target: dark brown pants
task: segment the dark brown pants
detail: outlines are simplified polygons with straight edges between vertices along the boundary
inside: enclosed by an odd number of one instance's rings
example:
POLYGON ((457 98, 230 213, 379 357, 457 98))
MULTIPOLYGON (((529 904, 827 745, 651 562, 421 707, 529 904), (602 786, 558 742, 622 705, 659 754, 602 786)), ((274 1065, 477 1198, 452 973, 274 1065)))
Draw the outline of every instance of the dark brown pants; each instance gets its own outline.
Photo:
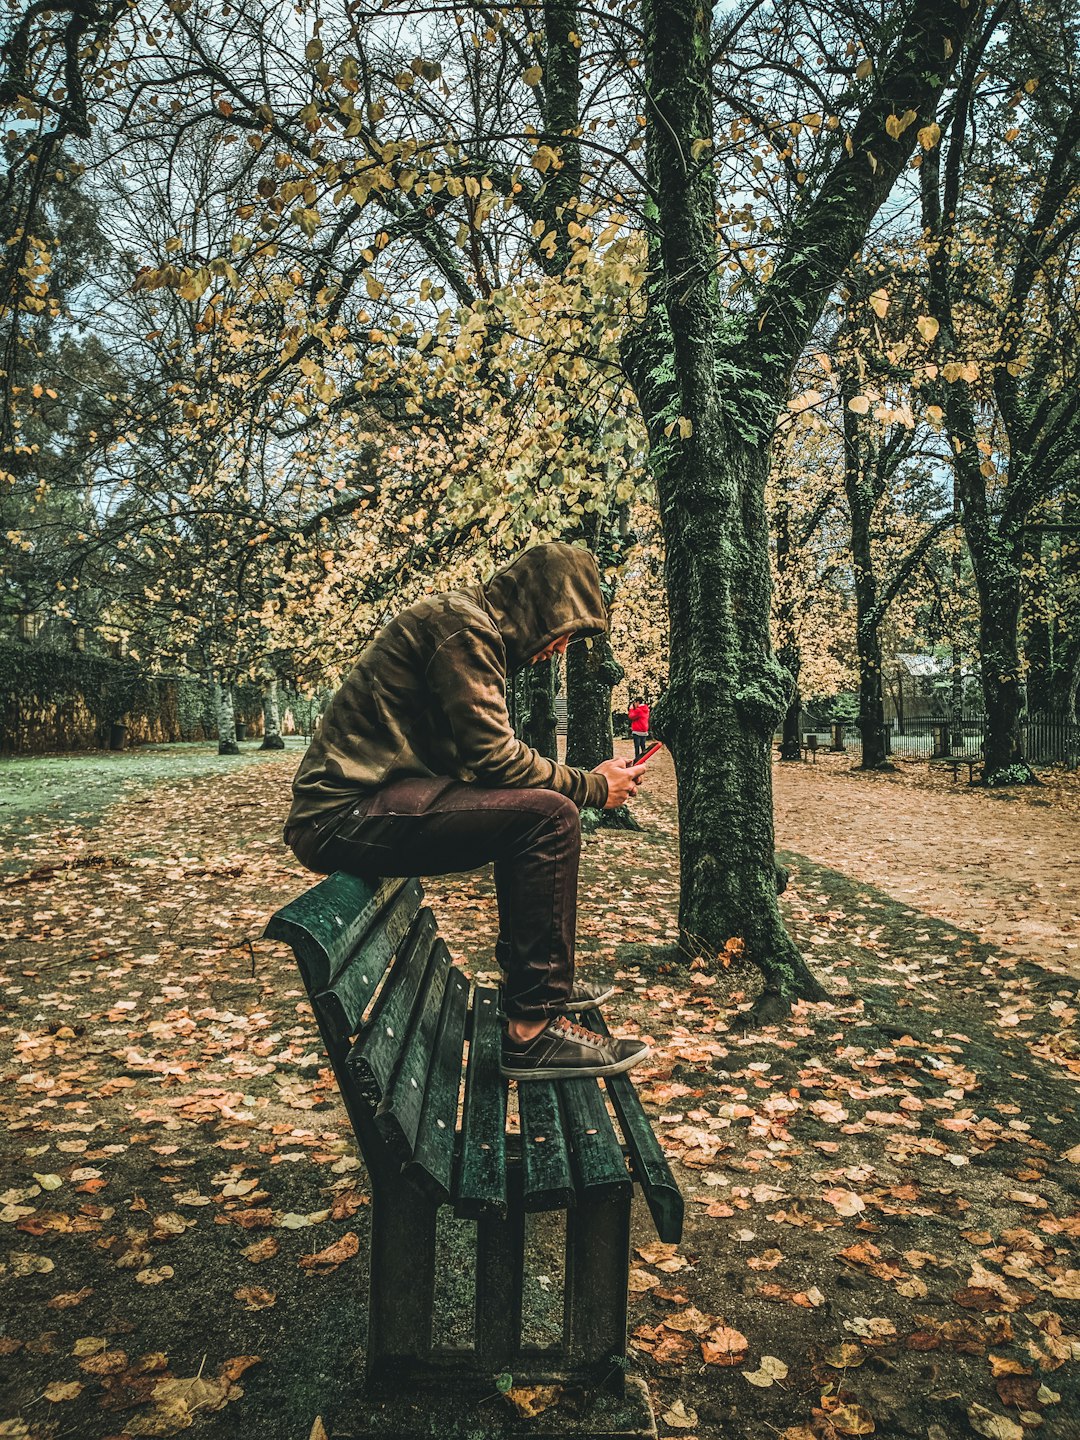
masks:
POLYGON ((396 781, 349 807, 287 832, 288 844, 304 866, 318 873, 348 872, 366 878, 437 875, 472 870, 493 862, 499 914, 499 939, 495 954, 506 975, 504 1010, 511 1019, 534 1019, 558 1013, 570 994, 573 979, 580 830, 579 809, 567 798, 547 789, 491 789, 446 779, 410 778, 396 781))

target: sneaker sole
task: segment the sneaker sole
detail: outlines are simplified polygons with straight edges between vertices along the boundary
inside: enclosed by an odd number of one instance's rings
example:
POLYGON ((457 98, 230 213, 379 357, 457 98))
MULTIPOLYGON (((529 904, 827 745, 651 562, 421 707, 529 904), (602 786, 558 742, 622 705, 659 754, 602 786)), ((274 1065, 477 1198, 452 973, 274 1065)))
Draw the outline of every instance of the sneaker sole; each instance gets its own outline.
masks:
POLYGON ((558 1081, 572 1079, 602 1078, 624 1073, 632 1068, 651 1054, 651 1047, 646 1047, 641 1051, 612 1064, 568 1067, 544 1066, 528 1069, 507 1067, 500 1063, 500 1074, 505 1078, 521 1081, 558 1081))

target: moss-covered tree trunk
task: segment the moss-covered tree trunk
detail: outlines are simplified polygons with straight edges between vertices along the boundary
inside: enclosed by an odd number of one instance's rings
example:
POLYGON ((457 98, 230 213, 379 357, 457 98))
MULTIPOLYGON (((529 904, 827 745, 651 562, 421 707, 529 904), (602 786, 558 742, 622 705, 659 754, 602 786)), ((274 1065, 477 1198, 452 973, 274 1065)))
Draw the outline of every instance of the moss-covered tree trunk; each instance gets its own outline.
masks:
POLYGON ((895 45, 876 70, 874 94, 817 191, 798 211, 783 252, 752 314, 729 315, 720 298, 712 160, 711 9, 694 0, 645 0, 642 17, 645 38, 648 172, 652 186, 656 237, 646 283, 647 317, 642 329, 627 339, 623 356, 645 418, 665 537, 671 656, 670 686, 654 713, 656 731, 672 749, 679 780, 681 881, 680 924, 685 942, 710 955, 737 936, 767 980, 759 1015, 796 996, 817 997, 823 993, 785 929, 778 907, 773 850, 770 739, 791 698, 792 680, 771 653, 769 537, 764 496, 773 429, 793 368, 831 289, 846 269, 914 144, 915 124, 905 142, 889 134, 891 117, 910 108, 916 120, 930 118, 961 39, 979 7, 954 0, 915 0, 895 45))

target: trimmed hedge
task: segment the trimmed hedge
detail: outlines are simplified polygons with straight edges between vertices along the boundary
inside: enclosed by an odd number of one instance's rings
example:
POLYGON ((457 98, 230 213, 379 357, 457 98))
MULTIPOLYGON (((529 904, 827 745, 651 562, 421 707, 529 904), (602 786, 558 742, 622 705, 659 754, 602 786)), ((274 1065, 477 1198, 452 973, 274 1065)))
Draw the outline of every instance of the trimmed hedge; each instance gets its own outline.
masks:
MULTIPOLYGON (((108 745, 113 724, 125 724, 129 743, 211 739, 218 735, 212 685, 193 676, 148 674, 134 661, 18 643, 0 642, 0 754, 10 755, 103 748, 108 745)), ((235 687, 236 722, 246 724, 248 737, 262 733, 262 694, 257 684, 245 683, 235 687)), ((297 698, 283 693, 280 699, 282 714, 297 698)))

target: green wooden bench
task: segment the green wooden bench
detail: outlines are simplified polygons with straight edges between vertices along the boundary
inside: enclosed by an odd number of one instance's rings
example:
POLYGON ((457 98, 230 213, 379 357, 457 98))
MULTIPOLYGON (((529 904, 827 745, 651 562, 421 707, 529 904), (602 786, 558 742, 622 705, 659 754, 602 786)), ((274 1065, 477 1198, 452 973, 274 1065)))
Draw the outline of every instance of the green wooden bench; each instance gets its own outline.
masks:
MULTIPOLYGON (((684 1201, 629 1078, 526 1083, 518 1087, 519 1126, 508 1125, 508 1083, 498 1073, 501 1041, 497 987, 475 986, 453 964, 418 880, 386 880, 377 889, 341 872, 325 879, 271 917, 265 934, 288 943, 294 952, 369 1175, 373 1194, 365 1387, 372 1398, 428 1391, 491 1397, 498 1375, 512 1374, 515 1384, 559 1383, 646 1405, 640 1380, 626 1388, 626 1329, 631 1207, 634 1180, 640 1185, 661 1240, 676 1243, 681 1237, 684 1201), (540 1350, 522 1343, 526 1213, 553 1210, 566 1213, 562 1334, 559 1344, 540 1350), (448 1205, 472 1238, 461 1269, 476 1270, 471 1344, 454 1348, 433 1342, 433 1318, 438 1280, 437 1216, 448 1205)), ((623 1417, 588 1434, 653 1435, 651 1412, 637 1429, 623 1417)), ((581 1018, 596 1029, 606 1028, 598 1010, 581 1018)))

